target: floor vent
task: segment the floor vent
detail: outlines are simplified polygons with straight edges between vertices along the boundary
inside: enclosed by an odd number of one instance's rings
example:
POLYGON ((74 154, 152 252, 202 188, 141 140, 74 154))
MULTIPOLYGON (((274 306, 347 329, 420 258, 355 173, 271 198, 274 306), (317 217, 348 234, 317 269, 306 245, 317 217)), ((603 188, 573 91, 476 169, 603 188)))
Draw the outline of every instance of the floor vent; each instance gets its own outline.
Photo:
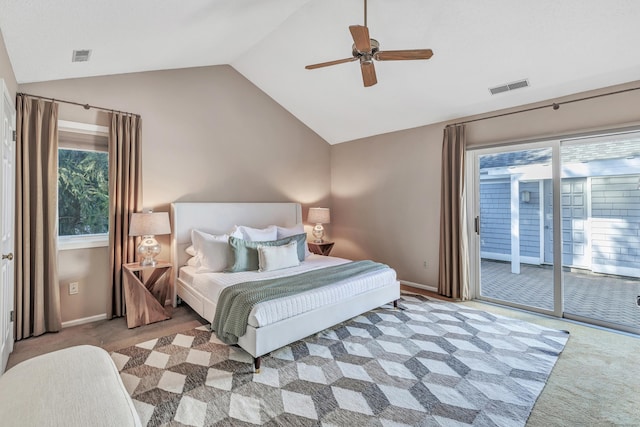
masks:
POLYGON ((494 95, 501 93, 526 87, 529 87, 529 83, 527 79, 522 80, 518 81, 498 86, 489 89, 490 93, 494 95))
POLYGON ((91 54, 91 50, 74 50, 73 53, 72 58, 72 62, 85 62, 89 61, 91 54))

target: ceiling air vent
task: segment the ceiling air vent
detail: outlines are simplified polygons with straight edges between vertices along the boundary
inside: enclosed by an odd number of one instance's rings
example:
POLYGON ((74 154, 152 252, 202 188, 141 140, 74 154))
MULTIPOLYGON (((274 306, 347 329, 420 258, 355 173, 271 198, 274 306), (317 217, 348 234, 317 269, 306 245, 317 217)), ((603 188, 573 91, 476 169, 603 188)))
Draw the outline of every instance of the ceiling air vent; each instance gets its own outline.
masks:
POLYGON ((522 80, 518 81, 498 86, 489 89, 490 93, 493 95, 521 88, 528 87, 529 83, 527 79, 522 80))
POLYGON ((73 53, 72 58, 72 62, 85 62, 89 61, 91 53, 91 50, 74 50, 73 53))

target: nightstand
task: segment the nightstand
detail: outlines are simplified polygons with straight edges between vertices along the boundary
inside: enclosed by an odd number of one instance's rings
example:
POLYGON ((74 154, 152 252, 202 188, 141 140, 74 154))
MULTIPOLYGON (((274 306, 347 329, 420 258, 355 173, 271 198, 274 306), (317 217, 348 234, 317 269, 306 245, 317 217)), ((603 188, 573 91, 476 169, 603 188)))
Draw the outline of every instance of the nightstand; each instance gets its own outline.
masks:
POLYGON ((315 254, 326 256, 328 256, 330 253, 334 245, 334 242, 321 242, 323 243, 308 242, 308 247, 311 252, 315 254))
POLYGON ((168 319, 170 318, 164 307, 170 286, 168 274, 172 267, 171 263, 158 261, 155 266, 142 266, 138 263, 123 264, 123 281, 125 296, 127 323, 128 329, 168 319))

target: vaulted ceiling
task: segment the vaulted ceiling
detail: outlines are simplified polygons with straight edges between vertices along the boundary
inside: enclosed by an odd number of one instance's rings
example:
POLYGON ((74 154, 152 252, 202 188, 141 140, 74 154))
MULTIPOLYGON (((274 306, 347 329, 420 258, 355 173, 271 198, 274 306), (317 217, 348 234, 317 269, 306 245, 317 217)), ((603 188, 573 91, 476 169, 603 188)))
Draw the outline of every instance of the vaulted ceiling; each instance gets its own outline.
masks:
POLYGON ((350 57, 353 40, 347 27, 364 23, 363 0, 0 0, 0 27, 18 83, 22 83, 91 76, 224 64, 229 64, 331 144, 491 111, 640 79, 640 56, 637 52, 640 41, 640 0, 538 0, 534 1, 488 0, 368 0, 368 26, 372 37, 380 42, 381 50, 431 48, 435 54, 430 60, 375 62, 378 84, 365 89, 357 61, 315 70, 306 70, 304 65, 350 57), (488 88, 527 78, 531 86, 491 96, 488 88), (72 50, 92 49, 90 62, 71 62, 72 50))

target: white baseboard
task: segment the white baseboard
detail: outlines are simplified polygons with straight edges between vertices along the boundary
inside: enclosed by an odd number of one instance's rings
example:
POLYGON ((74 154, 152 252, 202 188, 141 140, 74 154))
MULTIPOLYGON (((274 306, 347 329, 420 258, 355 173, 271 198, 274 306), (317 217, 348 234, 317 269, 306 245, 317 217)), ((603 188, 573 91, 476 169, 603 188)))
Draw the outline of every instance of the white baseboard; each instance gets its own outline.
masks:
POLYGON ((426 285, 408 281, 400 280, 400 284, 412 287, 429 291, 436 293, 438 292, 438 291, 437 287, 426 285))
POLYGON ((107 318, 106 312, 102 314, 96 315, 88 317, 62 322, 62 328, 65 328, 89 323, 102 320, 106 320, 107 318))

